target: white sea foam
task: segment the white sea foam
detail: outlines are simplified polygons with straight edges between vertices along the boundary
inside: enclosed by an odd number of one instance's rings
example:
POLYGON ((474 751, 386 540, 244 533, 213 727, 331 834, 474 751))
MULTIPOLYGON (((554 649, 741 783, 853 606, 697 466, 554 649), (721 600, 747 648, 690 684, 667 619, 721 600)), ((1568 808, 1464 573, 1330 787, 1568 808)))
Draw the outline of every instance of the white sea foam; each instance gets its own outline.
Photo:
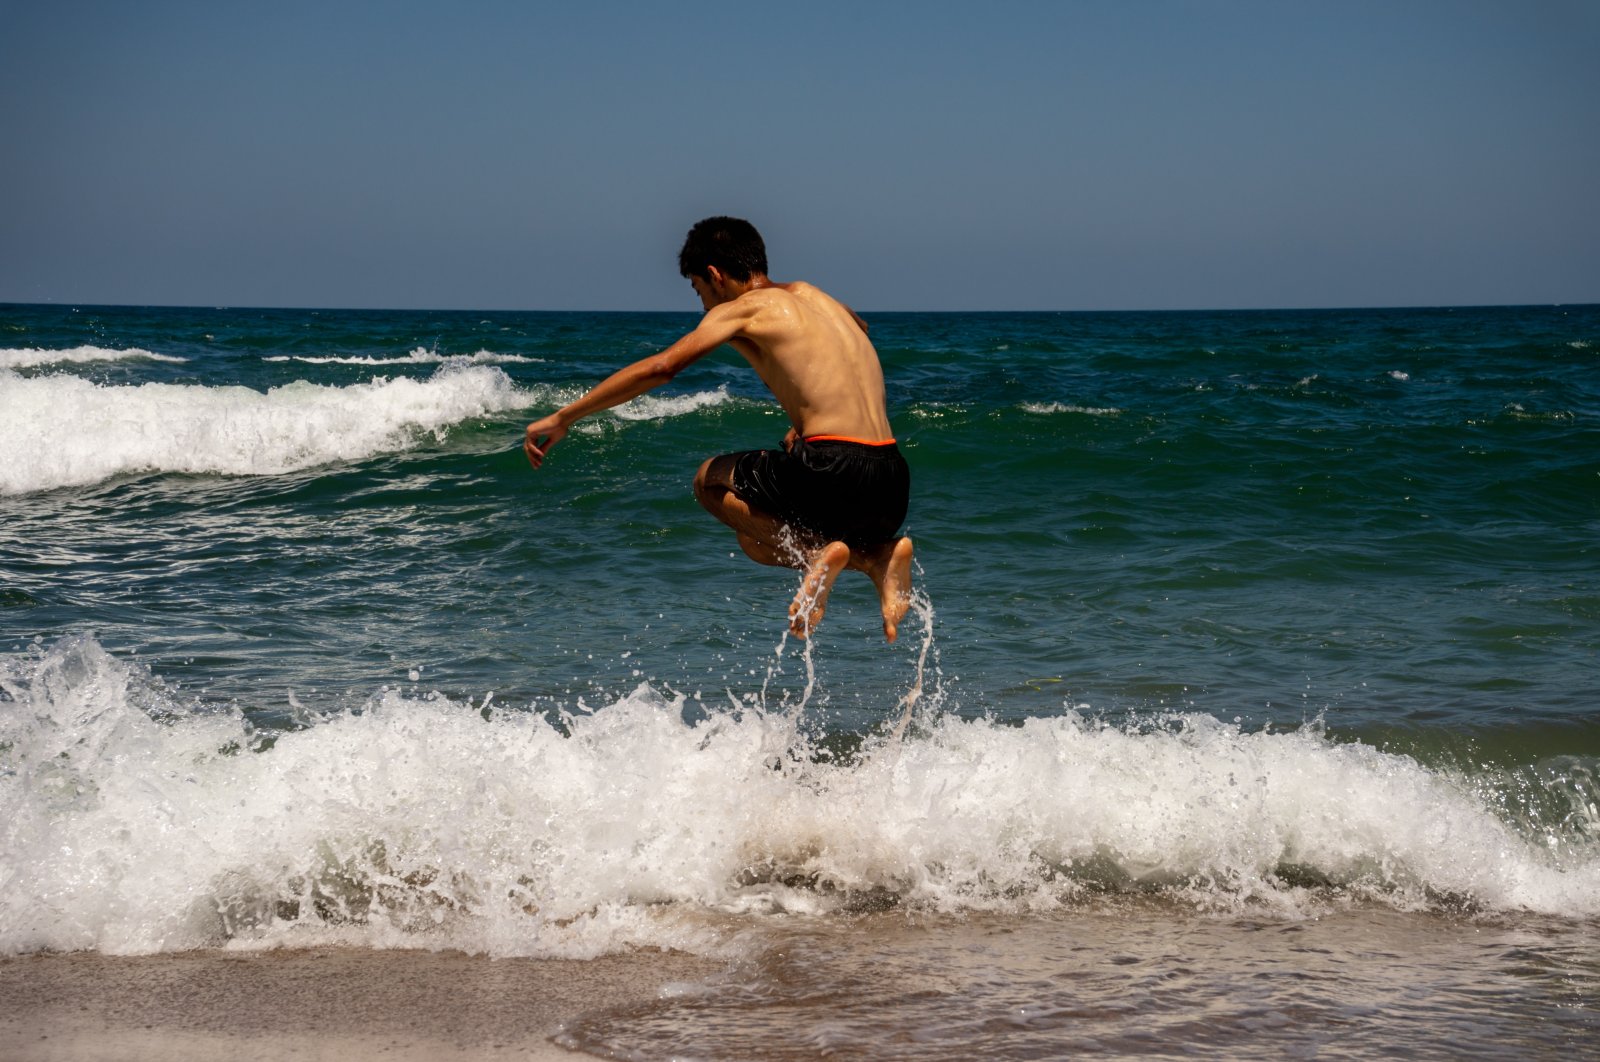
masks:
POLYGON ((278 355, 264 357, 262 361, 275 363, 294 362, 313 364, 338 364, 364 366, 386 366, 432 364, 478 365, 542 363, 546 360, 536 357, 481 350, 470 355, 446 355, 418 347, 402 357, 380 358, 369 356, 348 356, 278 355))
POLYGON ((55 364, 78 364, 132 360, 144 360, 173 363, 183 363, 189 360, 181 357, 160 354, 137 348, 116 349, 93 346, 80 346, 75 348, 60 350, 33 348, 0 349, 0 369, 23 369, 55 364))
POLYGON ((618 418, 631 421, 648 420, 657 420, 681 415, 732 401, 725 385, 711 391, 667 396, 647 394, 613 408, 612 413, 618 418))
POLYGON ((1045 415, 1064 413, 1099 416, 1116 415, 1122 413, 1122 409, 1111 407, 1088 407, 1080 405, 1055 402, 1044 403, 1024 402, 1019 406, 1023 411, 1034 414, 1045 415))
POLYGON ((1406 372, 1398 370, 1392 370, 1386 374, 1394 380, 1401 382, 1406 382, 1411 379, 1410 374, 1406 372))
POLYGON ((412 447, 425 434, 435 435, 465 419, 530 405, 535 399, 495 367, 444 367, 427 380, 379 378, 344 388, 297 382, 263 392, 240 386, 217 387, 149 383, 137 386, 108 386, 71 376, 26 377, 0 369, 0 495, 95 483, 123 473, 158 472, 270 475, 412 447))
POLYGON ((646 688, 570 720, 566 737, 537 716, 509 710, 484 718, 476 704, 384 692, 359 713, 332 714, 265 747, 235 711, 182 708, 148 676, 82 636, 0 663, 0 955, 49 948, 135 953, 203 947, 350 943, 582 957, 642 944, 705 951, 719 946, 706 912, 744 924, 777 911, 826 912, 859 897, 889 898, 935 911, 1042 911, 1073 904, 1095 888, 1153 890, 1183 904, 1315 912, 1338 896, 1424 908, 1442 896, 1496 910, 1523 909, 1575 917, 1600 915, 1600 865, 1592 794, 1576 793, 1572 807, 1589 820, 1518 832, 1464 781, 1366 746, 1333 743, 1313 732, 1249 734, 1202 716, 1153 732, 1102 726, 1076 716, 1031 719, 1020 728, 947 718, 852 765, 789 757, 794 731, 788 720, 751 711, 686 722, 683 702, 646 688))

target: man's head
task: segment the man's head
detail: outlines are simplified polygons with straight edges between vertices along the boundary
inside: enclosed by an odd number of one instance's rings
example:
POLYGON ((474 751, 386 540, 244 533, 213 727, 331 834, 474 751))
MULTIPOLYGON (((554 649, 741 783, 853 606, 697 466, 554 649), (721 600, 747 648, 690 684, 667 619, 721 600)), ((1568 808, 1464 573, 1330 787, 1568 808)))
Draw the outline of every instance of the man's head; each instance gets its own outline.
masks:
POLYGON ((705 219, 695 224, 688 234, 679 255, 680 274, 686 278, 712 279, 711 271, 713 267, 726 279, 738 282, 748 281, 755 275, 765 276, 768 270, 764 242, 754 226, 742 219, 720 216, 705 219))

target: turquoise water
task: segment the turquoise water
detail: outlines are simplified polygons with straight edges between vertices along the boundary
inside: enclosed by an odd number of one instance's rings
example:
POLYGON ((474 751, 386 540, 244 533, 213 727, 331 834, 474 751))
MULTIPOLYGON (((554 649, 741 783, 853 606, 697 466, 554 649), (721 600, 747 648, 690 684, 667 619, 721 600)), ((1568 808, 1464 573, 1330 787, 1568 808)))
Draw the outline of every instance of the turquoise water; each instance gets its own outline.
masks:
MULTIPOLYGON (((1593 547, 1600 522, 1600 310, 1559 308, 1271 313, 877 315, 872 320, 888 377, 894 423, 917 476, 910 519, 954 710, 1013 718, 1081 702, 1111 714, 1182 706, 1258 724, 1322 719, 1363 734, 1391 728, 1567 742, 1600 754, 1600 734, 1585 723, 1600 701, 1600 570, 1593 547)), ((760 664, 777 639, 791 576, 750 565, 691 499, 687 483, 704 455, 776 442, 786 425, 737 356, 724 350, 636 411, 594 419, 537 475, 514 447, 519 425, 627 360, 663 346, 694 321, 689 314, 511 314, 10 308, 3 317, 13 364, 29 350, 140 349, 172 359, 33 364, 7 374, 5 582, 6 633, 26 639, 92 629, 107 647, 138 654, 167 679, 235 701, 269 726, 283 717, 289 688, 344 704, 420 669, 428 689, 517 703, 652 682, 722 686, 760 664), (292 389, 310 384, 303 406, 342 396, 350 407, 305 424, 292 389), (433 386, 431 395, 354 394, 378 378, 433 386), (150 444, 171 415, 183 437, 150 444), (284 390, 246 402, 226 389, 284 390), (366 401, 380 424, 360 435, 366 401)), ((846 583, 819 644, 824 707, 850 730, 873 725, 881 696, 904 682, 904 655, 877 644, 867 583, 846 583)))
MULTIPOLYGON (((783 915, 825 919, 821 934, 883 910, 1010 918, 1098 918, 1085 896, 1156 902, 1181 935, 1195 911, 1316 919, 1331 909, 1539 919, 1537 937, 1592 933, 1600 910, 1600 307, 1181 313, 867 314, 884 365, 894 426, 911 466, 919 601, 896 646, 884 646, 868 583, 846 575, 809 649, 782 635, 796 575, 751 564, 690 496, 689 480, 705 455, 777 443, 787 425, 742 360, 725 349, 656 394, 583 423, 535 473, 519 451, 522 425, 692 326, 693 314, 471 313, 4 306, 0 312, 0 799, 6 813, 0 947, 150 951, 237 942, 455 946, 497 954, 592 954, 643 944, 717 953, 783 915), (912 727, 890 737, 910 699, 912 727)), ((1552 1043, 1590 1022, 1597 972, 1555 958, 1577 1003, 1552 1043)))

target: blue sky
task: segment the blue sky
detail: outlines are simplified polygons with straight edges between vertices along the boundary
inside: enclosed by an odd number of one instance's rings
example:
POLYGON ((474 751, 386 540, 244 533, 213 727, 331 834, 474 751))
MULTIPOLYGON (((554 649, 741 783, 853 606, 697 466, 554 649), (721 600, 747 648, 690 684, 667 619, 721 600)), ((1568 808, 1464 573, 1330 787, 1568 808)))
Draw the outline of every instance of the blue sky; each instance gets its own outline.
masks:
POLYGON ((1543 303, 1600 301, 1600 3, 1541 0, 1178 2, 703 4, 627 3, 52 3, 0 1, 0 301, 490 309, 696 309, 674 257, 688 225, 712 212, 748 216, 766 234, 774 277, 812 279, 862 309, 1115 309, 1543 303))

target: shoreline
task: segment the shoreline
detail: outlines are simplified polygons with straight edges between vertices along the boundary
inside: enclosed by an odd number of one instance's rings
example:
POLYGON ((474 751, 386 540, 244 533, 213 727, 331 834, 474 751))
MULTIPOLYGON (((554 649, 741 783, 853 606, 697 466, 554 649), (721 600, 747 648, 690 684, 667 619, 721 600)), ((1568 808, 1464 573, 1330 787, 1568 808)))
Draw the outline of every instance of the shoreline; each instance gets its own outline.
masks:
POLYGON ((563 1024, 583 1015, 650 1002, 668 982, 700 980, 724 968, 725 963, 684 954, 645 951, 586 960, 507 958, 494 959, 457 952, 321 948, 243 952, 214 950, 125 957, 88 952, 45 953, 0 959, 0 1056, 15 1062, 190 1062, 296 1059, 360 1060, 566 1060, 587 1057, 549 1042, 563 1024))

